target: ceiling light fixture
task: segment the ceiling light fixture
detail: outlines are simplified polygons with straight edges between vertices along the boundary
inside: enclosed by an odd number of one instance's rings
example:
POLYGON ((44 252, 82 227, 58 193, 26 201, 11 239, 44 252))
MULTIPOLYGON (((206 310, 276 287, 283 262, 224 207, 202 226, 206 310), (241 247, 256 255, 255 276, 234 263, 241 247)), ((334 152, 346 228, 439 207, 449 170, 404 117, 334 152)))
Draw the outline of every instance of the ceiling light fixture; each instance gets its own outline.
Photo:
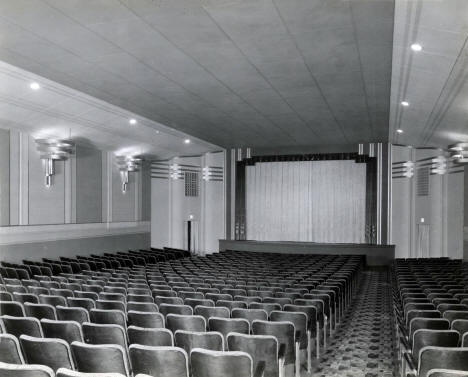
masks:
POLYGON ((411 49, 416 52, 418 52, 422 50, 422 46, 420 44, 416 43, 415 43, 411 45, 411 49))
POLYGON ((137 124, 137 120, 133 118, 129 120, 129 123, 132 125, 136 125, 137 124))
POLYGON ((401 129, 397 129, 396 132, 400 134, 402 134, 404 131, 401 129))
POLYGON ((30 88, 33 90, 39 90, 41 88, 39 83, 35 82, 33 82, 30 84, 30 88))
POLYGON ((66 161, 70 156, 74 154, 75 143, 71 140, 59 139, 35 139, 37 150, 40 154, 40 159, 43 160, 44 169, 45 177, 45 184, 47 188, 51 187, 52 183, 52 177, 55 173, 54 164, 55 161, 66 161))
POLYGON ((191 140, 189 139, 185 139, 184 142, 186 144, 190 144, 191 142, 191 140))
POLYGON ((401 104, 402 106, 407 107, 409 106, 409 102, 407 101, 402 101, 401 104))

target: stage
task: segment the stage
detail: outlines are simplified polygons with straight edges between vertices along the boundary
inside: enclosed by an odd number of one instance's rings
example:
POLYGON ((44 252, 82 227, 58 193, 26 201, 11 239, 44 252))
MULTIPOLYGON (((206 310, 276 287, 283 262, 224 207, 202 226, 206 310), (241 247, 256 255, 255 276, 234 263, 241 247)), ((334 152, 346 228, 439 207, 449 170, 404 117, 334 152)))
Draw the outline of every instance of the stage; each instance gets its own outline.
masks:
POLYGON ((319 254, 342 255, 366 255, 366 264, 369 266, 383 266, 391 264, 395 256, 395 245, 389 245, 355 244, 343 244, 321 243, 304 242, 282 241, 245 241, 219 240, 219 251, 229 250, 240 251, 265 252, 297 254, 319 254))

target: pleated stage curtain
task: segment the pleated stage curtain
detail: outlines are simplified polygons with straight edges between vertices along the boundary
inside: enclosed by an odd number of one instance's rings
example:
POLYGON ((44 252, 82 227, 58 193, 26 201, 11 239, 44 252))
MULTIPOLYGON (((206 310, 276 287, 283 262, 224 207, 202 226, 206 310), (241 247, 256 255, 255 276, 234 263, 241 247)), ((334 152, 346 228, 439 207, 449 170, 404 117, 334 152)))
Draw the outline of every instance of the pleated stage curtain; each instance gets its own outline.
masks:
POLYGON ((262 162, 246 168, 246 238, 250 240, 269 241, 298 241, 328 243, 365 243, 366 175, 366 164, 355 162, 351 160, 325 161, 262 162))

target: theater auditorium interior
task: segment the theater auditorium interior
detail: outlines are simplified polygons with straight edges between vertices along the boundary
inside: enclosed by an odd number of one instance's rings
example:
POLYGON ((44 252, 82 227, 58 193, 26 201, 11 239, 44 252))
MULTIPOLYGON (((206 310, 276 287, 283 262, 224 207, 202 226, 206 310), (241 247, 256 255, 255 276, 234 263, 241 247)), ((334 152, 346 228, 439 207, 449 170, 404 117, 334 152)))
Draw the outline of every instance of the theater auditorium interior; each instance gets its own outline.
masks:
POLYGON ((0 0, 0 377, 468 377, 468 0, 0 0))

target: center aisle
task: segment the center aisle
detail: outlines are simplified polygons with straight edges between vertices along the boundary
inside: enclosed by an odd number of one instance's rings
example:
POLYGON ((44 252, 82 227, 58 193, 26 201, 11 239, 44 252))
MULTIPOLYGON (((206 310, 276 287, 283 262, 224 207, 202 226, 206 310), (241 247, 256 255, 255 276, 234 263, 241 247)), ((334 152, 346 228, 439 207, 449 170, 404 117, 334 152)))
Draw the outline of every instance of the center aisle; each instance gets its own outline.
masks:
POLYGON ((389 273, 385 271, 365 271, 363 275, 358 295, 354 299, 353 304, 331 340, 326 353, 321 359, 312 376, 323 377, 388 377, 397 376, 394 345, 395 343, 394 334, 391 286, 389 282, 389 273))

